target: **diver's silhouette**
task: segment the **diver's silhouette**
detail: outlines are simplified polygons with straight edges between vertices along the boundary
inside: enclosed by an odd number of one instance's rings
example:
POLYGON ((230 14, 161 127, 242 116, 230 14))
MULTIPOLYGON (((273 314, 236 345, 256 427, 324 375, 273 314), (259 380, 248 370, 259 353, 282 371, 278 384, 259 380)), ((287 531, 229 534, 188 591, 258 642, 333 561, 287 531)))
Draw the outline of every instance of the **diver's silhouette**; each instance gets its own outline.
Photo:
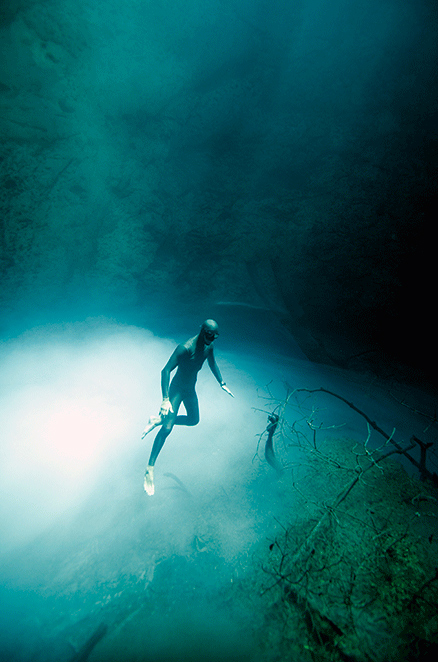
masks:
POLYGON ((198 401, 195 389, 197 375, 206 359, 213 374, 223 390, 233 397, 232 393, 226 386, 215 360, 213 348, 213 342, 218 335, 218 325, 214 320, 210 319, 203 322, 199 334, 191 338, 186 342, 177 346, 161 373, 161 386, 163 399, 158 417, 151 417, 142 435, 142 439, 154 428, 161 424, 161 428, 155 438, 144 478, 144 488, 148 495, 154 495, 154 480, 153 476, 155 461, 174 425, 195 426, 199 421, 199 412, 198 401), (178 415, 178 411, 182 402, 186 410, 186 415, 178 415), (170 384, 170 373, 177 368, 177 371, 170 384))

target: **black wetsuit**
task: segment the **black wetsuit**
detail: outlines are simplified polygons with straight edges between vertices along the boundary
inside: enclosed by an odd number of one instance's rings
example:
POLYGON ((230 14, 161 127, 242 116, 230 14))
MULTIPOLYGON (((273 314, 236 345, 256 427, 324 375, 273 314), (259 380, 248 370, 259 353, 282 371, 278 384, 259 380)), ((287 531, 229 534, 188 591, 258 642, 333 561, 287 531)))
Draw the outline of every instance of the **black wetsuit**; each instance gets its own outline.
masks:
POLYGON ((162 388, 163 398, 168 397, 172 406, 172 411, 166 416, 153 444, 149 465, 153 466, 158 455, 167 437, 175 425, 193 426, 199 422, 199 408, 197 395, 195 389, 198 374, 206 359, 218 382, 222 384, 222 377, 215 360, 212 343, 206 343, 201 332, 176 348, 162 372, 162 388), (182 402, 186 410, 186 415, 178 415, 178 411, 182 402), (169 386, 170 374, 176 367, 177 371, 169 386))

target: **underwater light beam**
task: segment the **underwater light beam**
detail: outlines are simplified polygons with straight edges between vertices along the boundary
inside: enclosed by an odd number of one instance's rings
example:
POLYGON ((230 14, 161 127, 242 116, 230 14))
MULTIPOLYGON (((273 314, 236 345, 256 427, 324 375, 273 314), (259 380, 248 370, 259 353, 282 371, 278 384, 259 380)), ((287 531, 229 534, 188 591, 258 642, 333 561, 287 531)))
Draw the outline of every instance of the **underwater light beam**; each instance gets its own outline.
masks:
POLYGON ((158 341, 147 331, 111 325, 90 328, 84 340, 82 327, 77 324, 77 333, 56 328, 36 331, 4 344, 0 353, 1 372, 0 423, 2 434, 0 449, 1 466, 0 483, 0 527, 2 531, 1 551, 6 551, 31 539, 61 516, 76 509, 91 492, 110 464, 123 459, 126 464, 137 449, 145 416, 145 401, 158 402, 158 391, 154 380, 168 351, 166 340, 158 341))

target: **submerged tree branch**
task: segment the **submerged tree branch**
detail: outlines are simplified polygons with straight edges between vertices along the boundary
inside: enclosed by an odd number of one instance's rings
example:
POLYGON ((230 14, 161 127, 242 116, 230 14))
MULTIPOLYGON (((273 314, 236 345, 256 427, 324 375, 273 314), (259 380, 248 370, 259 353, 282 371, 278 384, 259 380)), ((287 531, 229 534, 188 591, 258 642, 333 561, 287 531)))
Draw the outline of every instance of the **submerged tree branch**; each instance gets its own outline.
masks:
MULTIPOLYGON (((324 392, 340 400, 364 418, 371 427, 397 448, 398 452, 402 454, 415 466, 419 469, 422 479, 428 478, 438 485, 438 476, 434 473, 432 473, 425 468, 425 456, 420 463, 407 452, 416 444, 412 444, 409 448, 405 449, 396 442, 393 438, 393 432, 390 436, 376 424, 376 422, 371 420, 365 413, 343 397, 323 387, 319 388, 315 389, 300 388, 295 390, 294 392, 305 392, 309 393, 324 392)), ((419 444, 423 452, 423 445, 417 437, 412 436, 410 440, 419 444)))

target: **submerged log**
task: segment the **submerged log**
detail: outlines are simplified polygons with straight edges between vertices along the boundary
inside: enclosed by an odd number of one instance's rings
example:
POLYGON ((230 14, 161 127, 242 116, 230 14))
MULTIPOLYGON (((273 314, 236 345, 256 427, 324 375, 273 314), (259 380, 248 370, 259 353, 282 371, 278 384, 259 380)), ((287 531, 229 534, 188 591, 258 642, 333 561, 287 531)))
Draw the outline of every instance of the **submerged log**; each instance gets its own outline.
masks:
POLYGON ((108 629, 107 625, 102 622, 81 648, 79 649, 71 659, 70 662, 87 662, 88 658, 92 651, 100 640, 104 637, 108 629))
POLYGON ((266 429, 268 433, 268 437, 265 446, 265 457, 270 466, 279 473, 281 473, 283 469, 282 465, 276 459, 273 447, 273 436, 279 421, 279 416, 273 413, 268 416, 268 425, 266 429))

